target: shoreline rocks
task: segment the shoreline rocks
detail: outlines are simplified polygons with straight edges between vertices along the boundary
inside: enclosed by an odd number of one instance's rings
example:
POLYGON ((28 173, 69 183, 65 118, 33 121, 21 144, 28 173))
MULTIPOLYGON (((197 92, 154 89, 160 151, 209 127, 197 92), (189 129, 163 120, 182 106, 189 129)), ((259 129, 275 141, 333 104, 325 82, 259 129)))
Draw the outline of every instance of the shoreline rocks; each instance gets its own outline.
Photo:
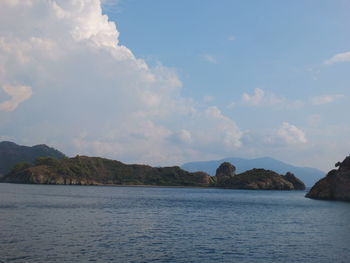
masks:
POLYGON ((306 195, 307 198, 323 200, 331 200, 346 201, 350 201, 350 155, 341 162, 336 163, 335 166, 339 169, 334 169, 330 171, 327 175, 316 183, 310 190, 306 195))

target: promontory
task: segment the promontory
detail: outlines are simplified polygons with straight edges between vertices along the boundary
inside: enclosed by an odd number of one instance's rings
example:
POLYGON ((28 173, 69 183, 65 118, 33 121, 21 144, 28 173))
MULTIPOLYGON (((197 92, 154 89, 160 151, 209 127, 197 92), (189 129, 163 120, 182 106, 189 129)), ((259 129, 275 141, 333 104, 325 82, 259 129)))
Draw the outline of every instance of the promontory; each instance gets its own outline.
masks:
POLYGON ((322 179, 317 182, 311 189, 307 194, 306 197, 314 199, 333 200, 346 201, 350 201, 350 155, 341 162, 336 163, 337 169, 332 170, 322 179))

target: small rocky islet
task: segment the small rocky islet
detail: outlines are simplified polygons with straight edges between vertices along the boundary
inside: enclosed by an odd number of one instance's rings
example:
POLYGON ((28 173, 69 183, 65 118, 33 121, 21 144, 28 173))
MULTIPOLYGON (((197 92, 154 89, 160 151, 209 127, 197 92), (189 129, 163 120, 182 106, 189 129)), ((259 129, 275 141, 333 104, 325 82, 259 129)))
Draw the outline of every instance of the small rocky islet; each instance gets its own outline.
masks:
POLYGON ((329 200, 346 201, 350 201, 350 156, 347 156, 343 161, 335 164, 337 168, 332 170, 323 178, 316 183, 305 196, 312 199, 329 200))
POLYGON ((270 170, 260 169, 252 169, 247 171, 240 174, 235 174, 236 169, 231 163, 225 162, 220 165, 216 171, 216 184, 218 187, 234 189, 261 190, 304 190, 306 185, 293 174, 289 172, 285 175, 281 175, 275 172, 270 170))

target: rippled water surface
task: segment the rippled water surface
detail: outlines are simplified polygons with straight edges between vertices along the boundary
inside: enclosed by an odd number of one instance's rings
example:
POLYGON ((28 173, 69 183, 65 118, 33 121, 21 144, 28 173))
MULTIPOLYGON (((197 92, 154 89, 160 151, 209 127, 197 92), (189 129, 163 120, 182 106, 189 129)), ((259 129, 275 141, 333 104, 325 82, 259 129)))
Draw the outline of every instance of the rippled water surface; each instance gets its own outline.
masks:
POLYGON ((138 262, 304 262, 350 262, 350 203, 321 201, 317 201, 304 198, 304 192, 223 190, 219 189, 179 188, 63 186, 0 184, 0 262, 138 262))

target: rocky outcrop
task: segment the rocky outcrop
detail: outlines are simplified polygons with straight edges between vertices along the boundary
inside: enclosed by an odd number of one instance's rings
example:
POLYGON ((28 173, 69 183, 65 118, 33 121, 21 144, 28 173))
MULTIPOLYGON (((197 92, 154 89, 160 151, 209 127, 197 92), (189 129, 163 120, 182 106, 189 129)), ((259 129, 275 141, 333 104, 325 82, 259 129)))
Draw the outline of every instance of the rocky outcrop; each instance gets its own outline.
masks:
POLYGON ((225 182, 234 176, 235 176, 235 173, 236 167, 232 165, 232 164, 228 162, 224 162, 217 168, 216 173, 217 184, 220 186, 225 184, 225 182))
POLYGON ((128 165, 117 161, 96 157, 79 156, 72 158, 67 158, 60 160, 52 158, 42 158, 38 159, 35 166, 22 169, 15 169, 1 180, 4 182, 15 183, 42 184, 88 185, 149 185, 172 186, 208 186, 212 184, 213 180, 209 175, 203 172, 199 172, 191 173, 183 170, 177 166, 171 167, 153 167, 145 165, 135 165, 137 164, 128 165))
POLYGON ((331 170, 326 176, 315 184, 310 190, 307 194, 306 197, 314 199, 333 200, 350 201, 350 155, 344 159, 344 162, 339 162, 335 165, 338 169, 331 170))
POLYGON ((226 162, 221 164, 217 170, 216 174, 217 182, 216 186, 219 187, 234 189, 264 190, 301 190, 305 189, 305 184, 296 177, 293 174, 289 173, 285 176, 279 174, 275 172, 270 170, 260 169, 252 169, 240 174, 235 174, 235 167, 231 164, 226 162))
POLYGON ((292 173, 288 172, 287 173, 284 177, 285 179, 293 184, 294 190, 305 190, 305 184, 292 173))

